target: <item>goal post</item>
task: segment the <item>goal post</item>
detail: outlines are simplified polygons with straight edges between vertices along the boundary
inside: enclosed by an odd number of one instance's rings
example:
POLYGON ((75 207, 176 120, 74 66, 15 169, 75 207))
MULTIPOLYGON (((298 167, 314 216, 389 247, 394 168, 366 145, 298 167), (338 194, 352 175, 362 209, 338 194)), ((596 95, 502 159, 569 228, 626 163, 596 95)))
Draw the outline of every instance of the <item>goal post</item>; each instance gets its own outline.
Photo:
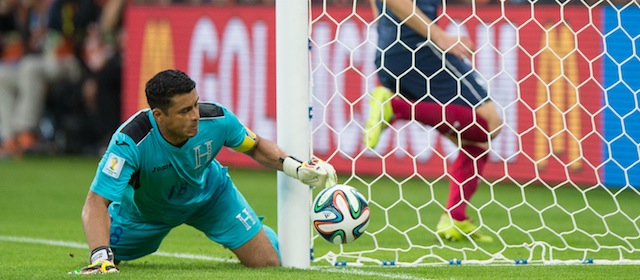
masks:
MULTIPOLYGON (((277 142, 288 152, 304 160, 310 156, 309 88, 308 15, 308 2, 296 0, 276 0, 276 72, 277 142)), ((310 223, 309 219, 310 199, 310 189, 298 181, 279 172, 277 177, 278 185, 277 189, 278 221, 278 232, 282 266, 287 267, 306 268, 310 266, 309 250, 310 246, 310 223)))
MULTIPOLYGON (((411 121, 398 121, 385 130, 375 151, 363 146, 362 135, 369 108, 367 95, 377 84, 376 68, 373 61, 376 50, 376 21, 367 1, 325 1, 311 1, 308 38, 311 44, 311 87, 314 117, 311 122, 314 155, 327 159, 337 168, 341 182, 358 188, 370 202, 371 220, 366 233, 355 242, 339 246, 327 243, 316 235, 312 237, 315 263, 359 265, 395 265, 535 263, 541 264, 622 263, 640 263, 640 209, 636 207, 640 194, 640 156, 637 148, 640 142, 638 83, 636 77, 640 72, 639 52, 635 46, 640 25, 640 9, 635 1, 602 1, 592 4, 580 1, 570 4, 525 3, 517 5, 499 1, 496 5, 464 4, 452 5, 446 0, 436 23, 449 32, 470 37, 477 47, 471 64, 487 87, 504 121, 501 135, 491 143, 490 157, 477 194, 470 200, 469 214, 483 230, 494 238, 494 242, 486 244, 471 241, 447 242, 438 238, 435 229, 438 217, 445 211, 449 177, 445 172, 459 149, 434 129, 411 121)), ((306 108, 307 102, 296 107, 306 108)))

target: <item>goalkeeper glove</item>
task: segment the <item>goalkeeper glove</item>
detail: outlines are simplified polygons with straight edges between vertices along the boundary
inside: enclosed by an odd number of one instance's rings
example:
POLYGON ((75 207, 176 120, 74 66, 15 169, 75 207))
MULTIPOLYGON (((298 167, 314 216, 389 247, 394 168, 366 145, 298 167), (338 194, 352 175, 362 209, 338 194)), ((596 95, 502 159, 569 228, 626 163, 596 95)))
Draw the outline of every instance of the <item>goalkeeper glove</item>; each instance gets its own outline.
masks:
POLYGON ((90 264, 84 268, 69 272, 69 274, 91 274, 112 273, 119 272, 119 269, 115 266, 114 261, 114 255, 110 247, 105 246, 101 246, 93 250, 91 254, 90 260, 90 264))
POLYGON ((315 187, 329 187, 337 184, 337 177, 336 172, 332 165, 315 157, 307 162, 303 162, 293 157, 289 156, 289 157, 282 159, 283 165, 283 170, 285 174, 300 181, 305 184, 315 187))

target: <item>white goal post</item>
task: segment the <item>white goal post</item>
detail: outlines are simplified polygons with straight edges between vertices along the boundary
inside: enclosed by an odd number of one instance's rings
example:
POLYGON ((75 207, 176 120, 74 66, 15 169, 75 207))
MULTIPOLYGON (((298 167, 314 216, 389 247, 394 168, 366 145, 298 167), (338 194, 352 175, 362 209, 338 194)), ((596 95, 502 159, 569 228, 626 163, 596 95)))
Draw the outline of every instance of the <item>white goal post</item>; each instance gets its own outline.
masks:
POLYGON ((411 121, 398 121, 385 130, 375 151, 366 149, 361 141, 368 110, 368 93, 378 84, 375 65, 373 61, 376 50, 376 21, 367 1, 314 1, 276 0, 278 141, 286 149, 300 155, 312 153, 331 162, 339 172, 340 181, 358 188, 370 202, 372 219, 365 235, 349 245, 330 245, 310 231, 308 211, 312 192, 296 192, 285 176, 278 176, 278 230, 284 266, 309 267, 309 249, 312 248, 311 261, 320 264, 416 266, 438 264, 611 264, 640 263, 640 166, 639 59, 640 9, 636 1, 589 1, 576 1, 545 4, 550 1, 527 2, 517 5, 502 0, 492 5, 444 3, 436 23, 451 33, 469 36, 477 47, 471 64, 480 75, 505 122, 501 135, 491 143, 490 159, 477 194, 470 200, 469 213, 483 231, 494 237, 494 242, 486 244, 470 241, 448 242, 439 239, 435 231, 437 219, 445 211, 448 176, 445 169, 457 153, 457 147, 430 128, 411 121), (306 135, 299 131, 311 131, 312 150, 297 146, 306 135))
MULTIPOLYGON (((295 0, 276 0, 276 63, 277 121, 277 135, 278 143, 291 154, 300 157, 311 156, 310 133, 303 133, 310 131, 309 110, 309 90, 308 13, 308 2, 295 0)), ((310 222, 308 212, 310 208, 310 190, 300 182, 287 176, 283 172, 278 172, 277 202, 278 208, 278 235, 282 266, 287 267, 306 268, 310 266, 309 254, 310 240, 310 222)))

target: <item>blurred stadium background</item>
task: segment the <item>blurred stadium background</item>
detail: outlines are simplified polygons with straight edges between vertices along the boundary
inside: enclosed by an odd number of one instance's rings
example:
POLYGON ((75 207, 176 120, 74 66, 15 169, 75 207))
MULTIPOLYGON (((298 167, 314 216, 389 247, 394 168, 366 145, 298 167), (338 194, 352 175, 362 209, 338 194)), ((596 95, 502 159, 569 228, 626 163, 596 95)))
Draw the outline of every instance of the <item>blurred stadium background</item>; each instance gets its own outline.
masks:
MULTIPOLYGON (((542 262, 549 259, 548 250, 572 251, 560 259, 576 261, 607 249, 606 259, 637 259, 640 219, 632 204, 639 195, 636 189, 640 185, 639 154, 640 131, 637 75, 640 71, 637 42, 640 31, 640 9, 635 1, 463 1, 447 1, 447 15, 438 22, 450 31, 469 35, 478 47, 474 64, 487 81, 493 98, 499 103, 508 126, 494 144, 483 195, 478 198, 475 217, 486 216, 490 230, 504 238, 506 246, 493 248, 473 247, 472 258, 504 261, 532 257, 542 262), (520 253, 520 243, 527 243, 533 253, 520 253), (510 247, 517 252, 510 254, 503 250, 510 247), (538 240, 549 241, 538 248, 538 240), (463 29, 456 24, 465 21, 463 29)), ((74 56, 82 66, 82 79, 47 84, 46 104, 38 127, 30 132, 37 141, 23 147, 24 155, 98 155, 118 122, 145 106, 143 85, 150 76, 166 68, 181 68, 196 80, 201 98, 227 104, 254 132, 276 140, 275 1, 113 1, 42 1, 46 8, 69 5, 79 12, 88 5, 95 14, 80 13, 58 25, 58 36, 71 43, 74 56), (105 22, 106 12, 116 5, 114 23, 105 22)), ((440 247, 430 239, 421 241, 412 227, 419 224, 419 234, 432 235, 436 217, 441 211, 444 166, 456 149, 436 134, 408 124, 385 135, 377 152, 365 151, 360 137, 367 107, 365 95, 376 83, 374 70, 375 35, 368 23, 373 17, 367 1, 315 1, 311 2, 311 57, 314 154, 334 163, 343 181, 358 186, 374 203, 379 217, 385 217, 384 224, 372 224, 370 240, 355 252, 387 248, 381 255, 374 254, 375 261, 404 258, 399 252, 414 248, 409 263, 427 254, 438 256, 440 247), (397 241, 382 245, 372 241, 388 236, 397 241), (408 144, 409 151, 395 149, 396 140, 408 144), (429 135, 421 141, 414 140, 416 132, 429 135), (393 221, 400 215, 408 220, 393 221)), ((218 159, 226 165, 250 169, 259 168, 248 159, 224 150, 218 159)), ((453 247, 431 261, 442 264, 453 258, 466 258, 468 249, 453 247)), ((325 256, 330 264, 347 252, 320 245, 315 256, 325 256)), ((9 162, 17 159, 4 138, 2 157, 9 162)), ((0 119, 0 126, 9 122, 0 119)))

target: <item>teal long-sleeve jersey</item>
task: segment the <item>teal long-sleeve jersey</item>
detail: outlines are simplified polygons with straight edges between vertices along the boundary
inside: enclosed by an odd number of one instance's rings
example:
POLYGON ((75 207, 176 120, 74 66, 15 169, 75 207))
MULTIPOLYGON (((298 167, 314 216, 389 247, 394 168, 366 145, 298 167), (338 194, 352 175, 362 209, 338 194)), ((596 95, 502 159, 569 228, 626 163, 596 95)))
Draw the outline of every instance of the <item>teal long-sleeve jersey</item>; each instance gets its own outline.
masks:
POLYGON ((162 136, 150 109, 146 109, 139 111, 122 124, 114 134, 103 157, 99 163, 94 179, 91 185, 91 190, 104 198, 121 204, 121 210, 132 219, 176 225, 183 223, 202 206, 214 196, 221 182, 229 180, 227 170, 215 158, 223 146, 243 151, 255 145, 256 135, 244 126, 231 111, 219 104, 213 103, 199 103, 200 116, 198 133, 179 147, 170 144, 162 136))

